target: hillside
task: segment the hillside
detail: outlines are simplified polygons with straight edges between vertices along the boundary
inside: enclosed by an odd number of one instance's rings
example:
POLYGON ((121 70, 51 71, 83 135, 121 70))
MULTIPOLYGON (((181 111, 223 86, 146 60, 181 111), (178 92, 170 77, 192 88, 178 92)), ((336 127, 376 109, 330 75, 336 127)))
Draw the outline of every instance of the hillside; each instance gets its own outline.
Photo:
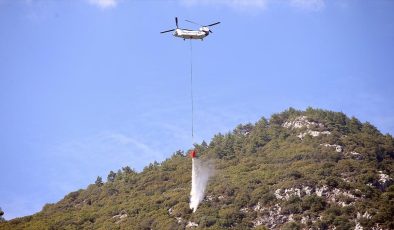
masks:
POLYGON ((190 175, 191 162, 186 153, 179 151, 163 162, 150 164, 140 174, 128 167, 108 174, 108 180, 105 184, 98 180, 84 189, 70 193, 57 203, 45 205, 42 211, 34 215, 16 219, 0 224, 0 229, 183 229, 187 228, 222 229, 249 229, 394 229, 394 140, 392 136, 382 134, 372 125, 347 116, 341 113, 309 108, 305 111, 299 111, 291 108, 281 113, 272 115, 270 119, 262 118, 254 124, 239 125, 231 133, 215 135, 209 144, 204 142, 195 147, 200 158, 214 161, 216 173, 209 183, 205 198, 195 213, 189 209, 190 175))

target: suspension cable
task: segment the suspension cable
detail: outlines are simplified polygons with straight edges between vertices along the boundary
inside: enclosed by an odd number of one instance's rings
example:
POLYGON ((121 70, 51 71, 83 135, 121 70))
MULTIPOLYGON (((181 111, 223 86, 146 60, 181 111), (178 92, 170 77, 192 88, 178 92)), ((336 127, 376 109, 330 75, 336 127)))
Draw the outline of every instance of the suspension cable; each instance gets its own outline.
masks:
POLYGON ((193 54, 192 43, 192 39, 190 39, 190 83, 191 95, 190 93, 191 101, 191 130, 192 142, 192 146, 194 143, 194 105, 193 88, 193 54))

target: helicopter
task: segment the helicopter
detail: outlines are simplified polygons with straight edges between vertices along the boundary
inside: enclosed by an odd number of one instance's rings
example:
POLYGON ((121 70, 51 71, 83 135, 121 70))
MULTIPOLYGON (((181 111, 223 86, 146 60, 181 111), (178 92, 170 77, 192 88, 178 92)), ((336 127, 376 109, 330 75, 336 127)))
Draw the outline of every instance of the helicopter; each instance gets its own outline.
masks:
POLYGON ((181 38, 183 38, 183 40, 190 39, 200 39, 202 40, 211 33, 214 33, 209 29, 211 28, 208 27, 213 26, 221 23, 219 22, 214 23, 207 25, 201 25, 192 21, 186 20, 185 21, 201 26, 199 30, 181 29, 178 25, 178 19, 179 18, 175 17, 176 29, 174 29, 163 31, 160 33, 165 33, 174 31, 173 36, 181 38))

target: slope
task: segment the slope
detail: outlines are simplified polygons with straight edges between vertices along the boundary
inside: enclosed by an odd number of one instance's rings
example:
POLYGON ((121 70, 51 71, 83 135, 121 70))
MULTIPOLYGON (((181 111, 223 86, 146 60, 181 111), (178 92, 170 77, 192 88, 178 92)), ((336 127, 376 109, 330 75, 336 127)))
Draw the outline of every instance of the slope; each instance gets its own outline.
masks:
POLYGON ((209 183, 205 199, 194 214, 189 208, 190 174, 191 161, 184 152, 178 151, 162 163, 152 163, 139 173, 127 167, 108 175, 108 180, 105 184, 98 180, 86 188, 69 194, 56 204, 46 204, 42 211, 34 215, 16 219, 0 224, 0 229, 178 229, 193 228, 216 229, 246 229, 250 228, 263 229, 301 229, 305 228, 320 229, 394 229, 394 187, 393 183, 394 165, 394 139, 389 134, 383 135, 371 124, 361 122, 355 118, 349 118, 342 113, 309 108, 305 111, 299 111, 291 108, 283 112, 272 115, 270 119, 262 118, 254 124, 239 125, 231 133, 215 135, 209 144, 204 142, 195 146, 201 159, 213 161, 216 167, 216 174, 209 183))

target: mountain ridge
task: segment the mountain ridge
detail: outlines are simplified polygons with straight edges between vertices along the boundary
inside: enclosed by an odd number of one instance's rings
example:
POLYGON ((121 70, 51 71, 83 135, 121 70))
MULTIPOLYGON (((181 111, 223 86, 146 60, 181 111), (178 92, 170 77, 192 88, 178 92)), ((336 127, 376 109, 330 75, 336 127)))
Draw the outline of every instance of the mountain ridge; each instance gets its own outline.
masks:
POLYGON ((283 112, 274 114, 268 119, 262 118, 254 124, 240 124, 231 132, 215 135, 209 143, 204 142, 194 145, 200 159, 213 161, 216 167, 216 174, 211 179, 206 191, 205 199, 194 214, 188 206, 191 178, 191 163, 185 152, 179 150, 168 159, 160 163, 155 162, 145 167, 139 174, 128 166, 116 172, 110 172, 105 183, 99 178, 85 189, 78 190, 67 195, 58 203, 45 205, 42 211, 30 216, 14 219, 0 224, 0 229, 183 229, 187 228, 222 229, 359 229, 394 229, 394 201, 394 138, 389 134, 383 134, 368 122, 362 123, 354 117, 350 118, 340 112, 309 108, 304 111, 289 108, 283 112))

